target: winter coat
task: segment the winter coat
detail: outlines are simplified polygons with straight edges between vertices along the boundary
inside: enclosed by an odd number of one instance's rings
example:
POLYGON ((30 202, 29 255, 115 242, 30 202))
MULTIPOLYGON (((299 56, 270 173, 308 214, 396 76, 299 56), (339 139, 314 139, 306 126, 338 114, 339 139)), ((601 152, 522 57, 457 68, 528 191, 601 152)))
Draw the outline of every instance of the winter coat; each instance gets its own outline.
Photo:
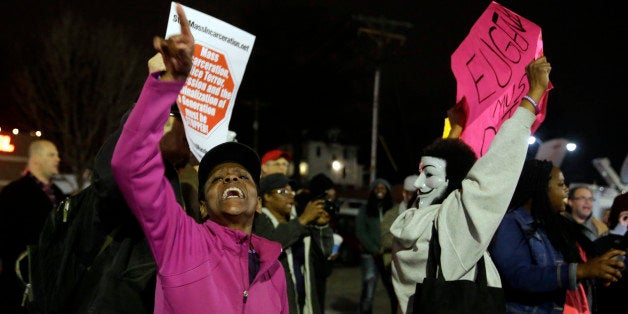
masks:
POLYGON ((286 276, 288 279, 288 296, 290 307, 290 313, 296 314, 299 313, 324 313, 325 304, 320 303, 322 296, 318 295, 316 287, 317 278, 315 272, 324 270, 326 258, 331 254, 331 250, 333 246, 333 230, 328 226, 304 226, 295 218, 285 223, 279 223, 277 220, 267 208, 262 208, 262 214, 256 217, 253 228, 253 233, 271 240, 279 242, 284 249, 284 253, 281 255, 280 260, 285 270, 286 276), (296 280, 293 259, 292 246, 298 241, 302 241, 304 246, 305 258, 305 269, 303 273, 305 282, 305 303, 302 309, 298 307, 298 297, 295 284, 296 280))
POLYGON ((164 166, 158 145, 169 110, 183 86, 183 82, 164 82, 159 80, 156 73, 152 73, 147 79, 138 101, 126 122, 114 153, 112 164, 114 175, 127 202, 143 228, 158 268, 157 286, 155 301, 155 313, 287 313, 288 307, 285 275, 279 259, 281 247, 278 243, 219 225, 210 220, 200 224, 186 214, 176 200, 171 186, 163 176, 164 166), (248 255, 250 244, 254 247, 260 257, 260 269, 253 281, 249 284, 248 267, 248 255))
POLYGON ((573 265, 565 262, 562 254, 554 248, 544 230, 534 227, 534 218, 523 208, 518 208, 505 216, 496 233, 493 242, 489 248, 491 255, 502 275, 508 312, 547 313, 562 314, 565 301, 565 293, 567 289, 576 290, 575 281, 575 272, 570 276, 570 269, 573 265), (570 277, 574 282, 574 286, 571 288, 570 277))
MULTIPOLYGON (((39 181, 28 172, 18 179, 10 183, 0 191, 0 260, 2 265, 0 271, 0 312, 14 313, 20 307, 24 287, 14 271, 15 263, 19 255, 26 250, 27 246, 37 244, 41 230, 50 211, 56 206, 47 195, 42 188, 39 181)), ((64 199, 66 195, 54 184, 49 185, 56 198, 57 203, 64 199)))

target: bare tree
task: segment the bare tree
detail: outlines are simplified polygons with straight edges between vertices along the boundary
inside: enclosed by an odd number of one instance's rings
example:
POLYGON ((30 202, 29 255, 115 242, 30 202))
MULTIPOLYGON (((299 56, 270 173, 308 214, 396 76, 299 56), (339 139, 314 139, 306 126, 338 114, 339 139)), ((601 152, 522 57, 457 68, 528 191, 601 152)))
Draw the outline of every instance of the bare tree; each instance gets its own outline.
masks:
POLYGON ((17 109, 16 113, 28 122, 28 128, 42 130, 44 137, 51 140, 58 145, 63 162, 77 178, 78 187, 82 187, 87 179, 86 171, 92 168, 94 158, 105 138, 118 127, 123 114, 134 104, 146 73, 146 60, 137 44, 125 37, 125 30, 107 23, 86 20, 68 11, 57 20, 51 24, 49 33, 36 42, 31 43, 30 49, 39 42, 42 46, 41 53, 32 54, 36 57, 24 62, 13 75, 14 83, 12 90, 16 93, 17 109))

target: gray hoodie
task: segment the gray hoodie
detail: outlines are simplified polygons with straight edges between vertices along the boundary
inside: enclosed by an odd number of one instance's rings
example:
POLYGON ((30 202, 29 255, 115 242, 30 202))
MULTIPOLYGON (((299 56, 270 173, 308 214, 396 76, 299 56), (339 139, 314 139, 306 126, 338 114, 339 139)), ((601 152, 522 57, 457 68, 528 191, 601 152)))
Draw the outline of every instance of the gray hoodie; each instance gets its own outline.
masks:
POLYGON ((501 287, 499 273, 486 250, 505 213, 518 181, 526 155, 531 126, 536 116, 524 108, 518 108, 511 118, 504 122, 486 154, 477 160, 462 183, 462 189, 453 191, 441 204, 434 204, 420 209, 412 208, 400 214, 391 227, 391 232, 394 236, 392 273, 394 286, 402 313, 412 313, 412 297, 415 292, 416 284, 424 280, 432 222, 436 221, 441 249, 441 261, 442 273, 446 280, 475 280, 475 265, 481 256, 484 255, 488 285, 494 287, 501 287))

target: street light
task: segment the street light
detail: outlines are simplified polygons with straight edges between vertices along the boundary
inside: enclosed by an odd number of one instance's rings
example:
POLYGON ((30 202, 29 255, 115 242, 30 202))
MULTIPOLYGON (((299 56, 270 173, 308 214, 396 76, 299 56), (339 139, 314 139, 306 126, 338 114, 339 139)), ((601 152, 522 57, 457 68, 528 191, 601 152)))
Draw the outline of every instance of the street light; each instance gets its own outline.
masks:
POLYGON ((577 146, 576 144, 567 140, 568 139, 560 138, 552 139, 545 142, 532 136, 528 140, 529 146, 536 142, 540 143, 536 154, 535 159, 544 160, 551 160, 556 167, 560 167, 565 156, 567 152, 572 152, 576 150, 577 146))
MULTIPOLYGON (((538 142, 540 146, 544 142, 540 139, 534 136, 530 136, 528 139, 528 145, 532 145, 538 142)), ((566 149, 571 152, 577 149, 577 144, 572 142, 568 142, 565 146, 566 149)))
POLYGON ((340 172, 342 170, 343 166, 342 162, 338 161, 340 160, 335 160, 333 161, 332 162, 332 167, 333 171, 338 172, 340 172))
POLYGON ((299 173, 301 177, 304 177, 308 175, 309 173, 309 166, 307 162, 302 161, 301 163, 300 161, 298 168, 299 166, 299 173))

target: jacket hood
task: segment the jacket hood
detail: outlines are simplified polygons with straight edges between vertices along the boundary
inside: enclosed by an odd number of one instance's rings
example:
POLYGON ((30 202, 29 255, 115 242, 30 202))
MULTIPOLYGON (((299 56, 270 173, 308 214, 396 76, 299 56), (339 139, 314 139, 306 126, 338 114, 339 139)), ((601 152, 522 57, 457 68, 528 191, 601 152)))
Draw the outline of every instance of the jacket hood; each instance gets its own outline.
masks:
POLYGON ((434 217, 440 205, 431 205, 422 209, 414 208, 406 209, 394 222, 390 229, 391 233, 404 248, 410 247, 426 232, 431 232, 431 225, 435 218, 429 219, 425 219, 425 216, 430 215, 434 217))

